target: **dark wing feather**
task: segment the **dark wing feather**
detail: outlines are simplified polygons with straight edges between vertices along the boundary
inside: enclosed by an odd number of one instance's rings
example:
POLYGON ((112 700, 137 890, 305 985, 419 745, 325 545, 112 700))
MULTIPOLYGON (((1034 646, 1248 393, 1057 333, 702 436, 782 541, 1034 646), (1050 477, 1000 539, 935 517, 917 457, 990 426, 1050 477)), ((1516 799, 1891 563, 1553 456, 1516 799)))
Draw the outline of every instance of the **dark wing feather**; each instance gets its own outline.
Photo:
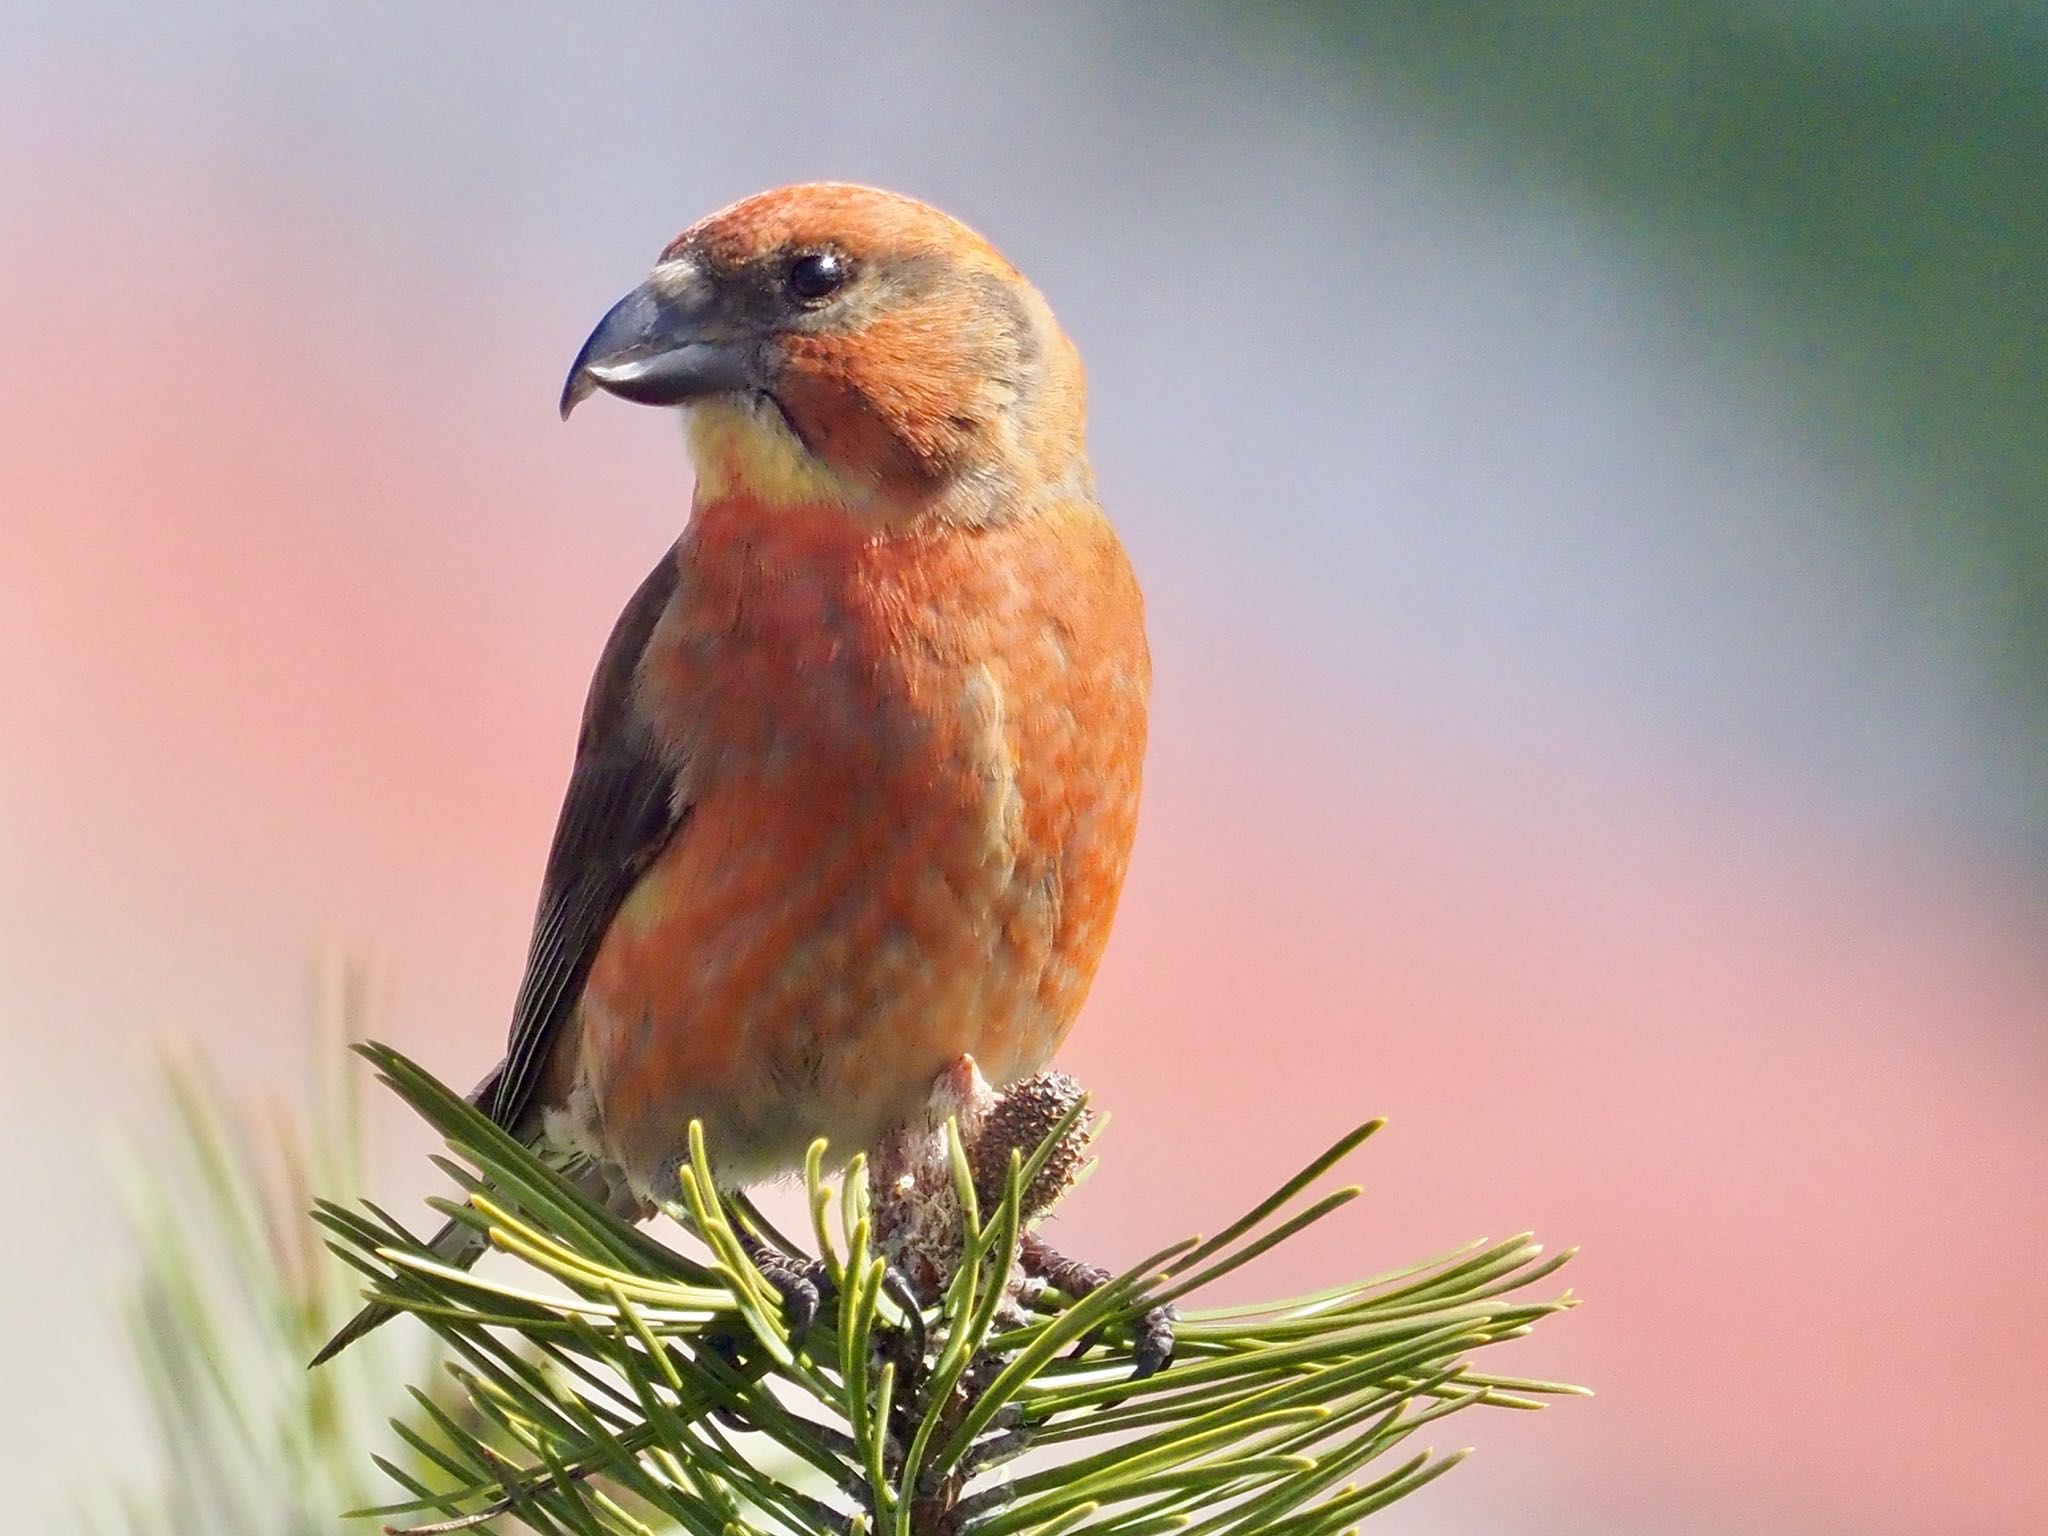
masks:
POLYGON ((676 793, 677 759, 664 750, 634 702, 635 672, 656 623, 675 595, 679 579, 673 549, 641 585, 621 616, 600 659, 584 714, 577 754, 547 864, 527 966, 514 1013, 506 1057, 493 1082, 480 1089, 483 1106, 497 1123, 516 1131, 525 1116, 562 1021, 576 1005, 593 958, 618 909, 638 879, 688 816, 676 793))

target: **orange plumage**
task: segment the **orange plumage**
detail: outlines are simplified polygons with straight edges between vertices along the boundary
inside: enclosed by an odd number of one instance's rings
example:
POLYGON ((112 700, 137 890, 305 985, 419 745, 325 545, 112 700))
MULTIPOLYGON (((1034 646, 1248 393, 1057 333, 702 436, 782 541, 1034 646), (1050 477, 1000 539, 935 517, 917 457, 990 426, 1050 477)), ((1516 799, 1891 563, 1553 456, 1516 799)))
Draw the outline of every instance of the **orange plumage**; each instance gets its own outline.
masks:
POLYGON ((1041 297, 983 239, 929 206, 871 189, 827 184, 770 192, 712 215, 668 246, 649 279, 606 317, 572 368, 563 413, 595 389, 688 412, 699 484, 687 529, 623 614, 597 671, 505 1059, 477 1100, 515 1133, 587 1155, 626 1209, 675 1196, 691 1118, 704 1120, 719 1182, 729 1186, 794 1167, 818 1135, 845 1158, 921 1117, 939 1074, 964 1055, 997 1087, 1042 1069, 1076 1018, 1102 956, 1135 833, 1149 676, 1140 594, 1120 544, 1095 502, 1085 449, 1080 361, 1041 297))
POLYGON ((873 536, 831 506, 768 507, 739 493, 699 507, 677 553, 684 574, 676 603, 651 640, 640 683, 658 719, 694 748, 691 823, 650 869, 605 937, 586 984, 573 1051, 591 1108, 577 1134, 649 1190, 681 1153, 679 1127, 700 1116, 731 1180, 792 1166, 821 1134, 843 1155, 867 1147, 920 1111, 942 1066, 965 1053, 998 1085, 1042 1069, 1077 1013, 1102 953, 1134 830, 1144 736, 1145 660, 1135 587, 1114 537, 1091 505, 1065 505, 989 528, 873 536))

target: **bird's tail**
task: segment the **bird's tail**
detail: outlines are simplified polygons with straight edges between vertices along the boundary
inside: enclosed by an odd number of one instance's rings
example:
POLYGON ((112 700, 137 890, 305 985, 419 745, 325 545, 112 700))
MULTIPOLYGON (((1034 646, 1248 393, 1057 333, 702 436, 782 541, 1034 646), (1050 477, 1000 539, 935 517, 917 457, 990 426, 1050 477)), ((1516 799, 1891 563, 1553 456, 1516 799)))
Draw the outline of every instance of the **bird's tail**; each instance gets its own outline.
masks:
MULTIPOLYGON (((464 1269, 472 1268, 488 1245, 487 1236, 476 1229, 451 1220, 436 1233, 429 1245, 432 1252, 445 1263, 464 1269)), ((372 1302, 362 1309, 319 1350, 309 1363, 309 1369, 322 1364, 362 1337, 397 1315, 400 1309, 385 1303, 372 1302)))
MULTIPOLYGON (((452 1220, 444 1224, 429 1243, 430 1250, 444 1262, 465 1270, 473 1266, 488 1246, 486 1234, 452 1220)), ((358 1312, 345 1326, 329 1339, 309 1362, 308 1369, 319 1366, 396 1315, 400 1309, 381 1303, 371 1303, 358 1312)), ((491 1113, 504 1065, 502 1061, 466 1096, 470 1104, 491 1113)))

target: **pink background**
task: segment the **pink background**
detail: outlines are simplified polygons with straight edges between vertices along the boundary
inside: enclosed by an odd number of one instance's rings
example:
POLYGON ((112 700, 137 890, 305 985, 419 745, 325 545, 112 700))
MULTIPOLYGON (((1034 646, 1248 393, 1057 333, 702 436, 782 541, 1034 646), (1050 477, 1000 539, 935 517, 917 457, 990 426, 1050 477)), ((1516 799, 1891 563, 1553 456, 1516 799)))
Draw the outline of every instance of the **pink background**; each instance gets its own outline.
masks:
MULTIPOLYGON (((1040 281, 1093 363, 1097 469, 1148 588, 1160 685, 1141 848, 1107 969, 1064 1061, 1115 1111, 1103 1169, 1062 1218, 1067 1246, 1115 1260, 1226 1216, 1356 1119, 1392 1117, 1359 1166, 1368 1197, 1243 1287, 1281 1293, 1525 1226, 1585 1250, 1564 1276, 1589 1302, 1515 1349, 1517 1367, 1598 1387, 1542 1416, 1466 1417, 1444 1439, 1481 1455, 1376 1527, 1391 1532, 2023 1532, 2043 1529, 2035 1452, 2047 1439, 2048 879, 2012 786, 2029 771, 1987 682, 1971 609, 1872 529, 1898 487, 1881 452, 1845 451, 1592 214, 1496 183, 1383 104, 1336 113, 1312 64, 1232 60, 1200 29, 1156 56, 1068 11, 1000 39, 986 20, 877 24, 794 94, 763 49, 805 20, 630 13, 605 27, 389 8, 372 28, 324 11, 220 7, 178 25, 31 14, 29 65, 0 66, 0 422, 0 1018, 20 1092, 0 1126, 8 1230, 79 1269, 76 1289, 0 1266, 0 1459, 52 1508, 103 1429, 110 1296, 123 1267, 96 1154, 149 1098, 152 1039, 175 1027, 201 1039, 240 1083, 297 1092, 310 959, 334 947, 374 953, 386 984, 382 1033, 464 1081, 498 1048, 584 682, 609 620, 687 508, 687 469, 670 423, 604 403, 559 428, 553 394, 581 335, 678 226, 755 187, 829 172, 929 195, 983 227, 1040 281)), ((391 1159, 394 1191, 424 1187, 410 1158, 391 1159)))

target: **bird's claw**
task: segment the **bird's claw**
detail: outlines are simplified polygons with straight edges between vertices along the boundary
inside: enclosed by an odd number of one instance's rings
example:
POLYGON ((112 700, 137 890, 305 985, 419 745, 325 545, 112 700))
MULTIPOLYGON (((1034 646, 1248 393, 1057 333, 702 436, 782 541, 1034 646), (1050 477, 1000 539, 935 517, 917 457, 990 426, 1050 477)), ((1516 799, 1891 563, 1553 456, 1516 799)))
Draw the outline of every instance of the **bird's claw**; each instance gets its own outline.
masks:
MULTIPOLYGON (((1176 1345, 1175 1325, 1180 1314, 1170 1302, 1154 1307, 1139 1315, 1132 1324, 1134 1367, 1131 1380, 1143 1380, 1157 1373, 1172 1362, 1176 1345)), ((1067 1358, 1078 1359, 1101 1342, 1104 1329, 1100 1325, 1083 1336, 1068 1353, 1067 1358)))
MULTIPOLYGON (((829 1268, 820 1260, 798 1258, 748 1235, 742 1244, 747 1256, 782 1300, 784 1321, 792 1346, 801 1345, 815 1322, 825 1298, 837 1289, 829 1268)), ((916 1360, 924 1359, 928 1342, 926 1323, 920 1302, 903 1271, 891 1264, 882 1272, 882 1289, 904 1314, 906 1332, 916 1360)))
MULTIPOLYGON (((1077 1301, 1108 1284, 1112 1277, 1104 1268, 1065 1257, 1033 1234, 1020 1245, 1019 1260, 1024 1272, 1077 1301)), ((1134 1380, 1142 1380, 1160 1371, 1172 1361, 1175 1347, 1174 1325, 1178 1319, 1177 1310, 1169 1303, 1153 1307, 1135 1319, 1133 1330, 1134 1380)), ((1101 1341, 1101 1327, 1084 1334, 1069 1353, 1069 1358, 1079 1358, 1101 1341)))
POLYGON ((894 1302, 904 1315, 905 1327, 915 1360, 922 1361, 927 1354, 928 1334, 922 1306, 906 1275, 893 1263, 884 1268, 881 1280, 882 1291, 894 1302))
POLYGON ((784 1323, 792 1346, 800 1345, 807 1336, 820 1310, 824 1296, 835 1289, 831 1274, 824 1261, 799 1259, 748 1235, 743 1238, 743 1248, 761 1276, 781 1298, 784 1323))
POLYGON ((1134 1345, 1135 1367, 1132 1380, 1142 1380, 1165 1368, 1173 1359, 1176 1344, 1175 1325, 1178 1319, 1177 1309, 1169 1302, 1149 1309, 1136 1320, 1134 1327, 1134 1345))
MULTIPOLYGON (((701 1335, 699 1342, 704 1351, 714 1358, 738 1380, 744 1381, 748 1368, 739 1340, 731 1333, 721 1330, 701 1335)), ((740 1409, 735 1401, 714 1403, 710 1410, 714 1417, 729 1427, 743 1432, 750 1431, 755 1427, 740 1409)))

